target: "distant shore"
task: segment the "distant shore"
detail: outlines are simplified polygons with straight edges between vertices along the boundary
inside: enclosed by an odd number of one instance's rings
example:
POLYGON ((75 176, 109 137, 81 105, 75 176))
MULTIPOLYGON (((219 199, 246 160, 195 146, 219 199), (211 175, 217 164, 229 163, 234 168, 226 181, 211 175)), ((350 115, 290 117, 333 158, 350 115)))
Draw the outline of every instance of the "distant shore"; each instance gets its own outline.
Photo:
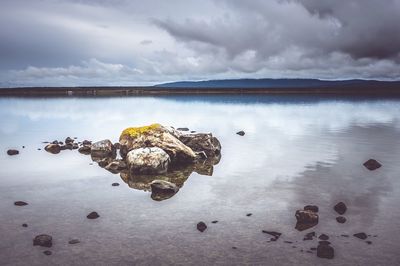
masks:
POLYGON ((321 95, 335 95, 386 96, 395 95, 400 96, 400 88, 397 84, 393 86, 333 86, 322 87, 300 88, 211 88, 182 88, 142 87, 31 87, 9 88, 0 88, 0 97, 33 97, 48 96, 65 97, 74 96, 78 97, 109 96, 146 96, 185 95, 222 95, 226 94, 230 95, 253 94, 278 94, 321 95))

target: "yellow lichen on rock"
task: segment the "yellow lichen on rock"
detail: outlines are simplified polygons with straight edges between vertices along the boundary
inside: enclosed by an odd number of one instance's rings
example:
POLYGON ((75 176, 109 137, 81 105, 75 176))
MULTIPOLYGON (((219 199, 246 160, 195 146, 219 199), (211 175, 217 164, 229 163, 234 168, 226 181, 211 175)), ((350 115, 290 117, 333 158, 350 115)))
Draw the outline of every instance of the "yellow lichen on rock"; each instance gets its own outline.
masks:
POLYGON ((129 136, 134 138, 146 133, 147 132, 162 128, 161 127, 161 125, 157 123, 147 126, 139 127, 131 127, 124 130, 123 131, 121 134, 120 139, 125 136, 129 136))

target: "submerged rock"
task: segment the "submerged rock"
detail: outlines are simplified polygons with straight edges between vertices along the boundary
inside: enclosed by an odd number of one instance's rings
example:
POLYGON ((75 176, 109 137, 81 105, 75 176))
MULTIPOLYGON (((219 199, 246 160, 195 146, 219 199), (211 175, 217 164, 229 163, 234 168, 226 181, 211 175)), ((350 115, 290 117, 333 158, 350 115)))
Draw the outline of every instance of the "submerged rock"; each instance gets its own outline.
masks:
POLYGON ((96 212, 92 212, 88 214, 87 217, 89 219, 96 219, 100 217, 100 215, 96 212))
POLYGON ((347 206, 342 202, 337 203, 334 207, 334 209, 338 214, 342 215, 346 212, 347 208, 347 206))
POLYGON ((165 151, 160 148, 156 147, 152 147, 150 148, 142 148, 131 150, 128 154, 126 159, 129 169, 132 173, 145 174, 157 174, 166 173, 168 169, 168 166, 170 162, 170 157, 165 151))
POLYGON ((189 128, 185 127, 183 128, 177 128, 178 131, 189 131, 189 128))
MULTIPOLYGON (((114 158, 116 154, 115 151, 115 149, 111 141, 107 139, 105 140, 99 141, 92 144, 91 147, 91 154, 92 158, 99 158, 110 157, 114 158)), ((94 159, 95 161, 97 160, 95 159, 94 159)))
POLYGON ((365 240, 368 236, 363 232, 359 233, 357 233, 353 235, 353 236, 363 240, 365 240))
POLYGON ((68 242, 68 243, 72 245, 80 243, 80 240, 76 239, 73 239, 68 242))
POLYGON ((23 225, 22 223, 22 227, 28 227, 28 224, 24 223, 23 225))
POLYGON ((146 147, 157 147, 165 151, 170 157, 170 159, 173 164, 177 164, 193 162, 195 160, 196 156, 193 150, 181 142, 176 136, 171 133, 175 132, 169 129, 158 124, 153 124, 149 126, 139 127, 134 127, 125 129, 122 133, 119 140, 120 144, 126 146, 128 150, 132 150, 141 148, 146 147))
POLYGON ((151 196, 152 199, 158 201, 164 200, 169 198, 176 194, 179 190, 178 186, 177 186, 173 183, 163 180, 155 180, 150 183, 152 195, 151 196))
POLYGON ((336 216, 336 220, 337 222, 342 224, 346 222, 348 220, 346 218, 342 216, 338 216, 337 218, 336 216))
POLYGON ((304 236, 303 241, 313 240, 314 237, 316 237, 316 233, 314 232, 310 232, 308 233, 304 236))
POLYGON ((117 183, 112 183, 112 186, 119 186, 121 184, 117 183))
POLYGON ((52 237, 50 235, 44 234, 43 234, 36 236, 33 240, 33 245, 35 246, 37 245, 45 247, 51 247, 52 245, 52 237))
POLYGON ((240 132, 235 133, 240 136, 244 136, 245 134, 245 132, 243 131, 238 131, 240 132))
POLYGON ((325 240, 323 241, 329 240, 329 236, 325 234, 321 234, 319 237, 320 240, 325 240))
POLYGON ((197 225, 197 230, 201 231, 199 232, 203 232, 207 229, 207 225, 203 222, 199 222, 197 225))
POLYGON ((274 237, 269 240, 273 241, 277 241, 282 234, 282 233, 277 232, 273 231, 262 230, 263 233, 268 234, 274 237))
POLYGON ((320 258, 333 259, 334 257, 334 249, 329 244, 325 243, 320 243, 317 248, 317 256, 320 258))
POLYGON ((48 256, 52 254, 53 253, 49 250, 45 250, 47 251, 43 251, 43 255, 44 254, 48 256))
POLYGON ((127 168, 127 166, 125 162, 121 160, 116 160, 112 161, 105 166, 105 169, 115 174, 118 173, 127 168))
POLYGON ((56 154, 60 153, 61 149, 60 145, 58 144, 49 144, 45 146, 45 150, 50 153, 55 154, 56 154))
POLYGON ((381 167, 382 166, 379 162, 374 159, 370 159, 363 164, 368 170, 372 171, 377 169, 381 167))
POLYGON ((9 149, 8 151, 7 149, 7 153, 9 156, 18 155, 19 153, 19 151, 15 149, 9 149))
POLYGON ((18 206, 25 206, 29 204, 23 201, 17 201, 13 203, 15 204, 13 205, 18 206))
POLYGON ((295 228, 300 231, 302 231, 312 227, 318 224, 318 220, 319 220, 318 214, 312 211, 308 210, 297 210, 295 214, 295 216, 297 220, 296 226, 295 228))

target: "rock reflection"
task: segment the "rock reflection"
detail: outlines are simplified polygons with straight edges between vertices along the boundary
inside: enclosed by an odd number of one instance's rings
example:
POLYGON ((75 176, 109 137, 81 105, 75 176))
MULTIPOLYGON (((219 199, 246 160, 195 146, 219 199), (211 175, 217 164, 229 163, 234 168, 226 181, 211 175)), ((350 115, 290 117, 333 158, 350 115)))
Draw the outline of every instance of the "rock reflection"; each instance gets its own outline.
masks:
POLYGON ((190 176, 194 172, 195 172, 201 175, 212 176, 213 174, 214 165, 218 164, 221 157, 222 156, 218 156, 208 160, 196 162, 195 164, 189 165, 182 167, 175 167, 171 169, 165 174, 153 175, 141 175, 132 173, 127 170, 120 172, 120 177, 129 187, 133 189, 146 191, 151 192, 151 197, 153 200, 160 201, 168 199, 175 195, 183 186, 186 181, 190 176), (151 183, 158 180, 166 181, 175 185, 176 185, 177 189, 175 190, 170 189, 166 190, 152 190, 151 183))

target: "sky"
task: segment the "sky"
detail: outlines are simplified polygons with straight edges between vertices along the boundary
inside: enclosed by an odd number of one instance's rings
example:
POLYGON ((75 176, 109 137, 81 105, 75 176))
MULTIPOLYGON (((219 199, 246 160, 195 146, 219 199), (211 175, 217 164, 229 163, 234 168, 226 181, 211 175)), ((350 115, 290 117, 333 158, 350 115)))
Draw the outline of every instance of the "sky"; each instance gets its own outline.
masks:
POLYGON ((254 0, 250 1, 236 0, 145 0, 89 0, 0 0, 0 87, 25 86, 48 86, 147 85, 180 80, 201 80, 235 78, 280 78, 359 79, 400 80, 400 0, 254 0))

